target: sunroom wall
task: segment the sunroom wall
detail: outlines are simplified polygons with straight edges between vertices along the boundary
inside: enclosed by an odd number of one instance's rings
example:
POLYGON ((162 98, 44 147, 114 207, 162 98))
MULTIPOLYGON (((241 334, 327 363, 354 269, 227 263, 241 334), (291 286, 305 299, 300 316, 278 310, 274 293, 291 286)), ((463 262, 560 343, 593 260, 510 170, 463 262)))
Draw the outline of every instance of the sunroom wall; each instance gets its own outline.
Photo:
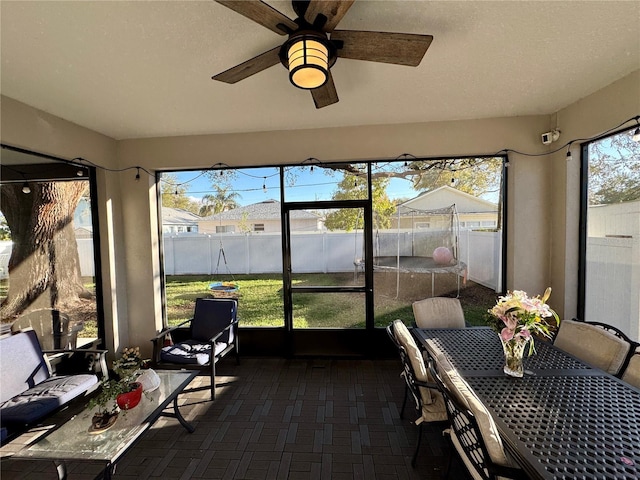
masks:
MULTIPOLYGON (((427 157, 492 154, 506 148, 532 153, 543 153, 549 149, 540 142, 540 134, 557 125, 563 132, 560 142, 595 135, 636 114, 640 110, 639 73, 636 72, 553 115, 394 125, 385 125, 124 140, 116 141, 10 99, 2 97, 2 142, 67 158, 82 156, 104 166, 119 167, 141 166, 152 172, 161 169, 206 168, 218 162, 235 167, 300 163, 309 156, 325 162, 350 160, 391 159, 403 153, 427 157)), ((533 158, 511 153, 508 177, 508 264, 506 287, 523 289, 537 294, 549 285, 554 287, 552 304, 562 316, 569 316, 576 310, 579 197, 579 166, 577 160, 567 166, 564 153, 533 158)), ((111 351, 127 344, 150 348, 149 340, 161 324, 160 264, 156 198, 153 178, 145 175, 137 182, 134 170, 122 173, 98 172, 98 191, 107 338, 111 351)), ((574 156, 579 159, 579 149, 574 149, 574 156)))

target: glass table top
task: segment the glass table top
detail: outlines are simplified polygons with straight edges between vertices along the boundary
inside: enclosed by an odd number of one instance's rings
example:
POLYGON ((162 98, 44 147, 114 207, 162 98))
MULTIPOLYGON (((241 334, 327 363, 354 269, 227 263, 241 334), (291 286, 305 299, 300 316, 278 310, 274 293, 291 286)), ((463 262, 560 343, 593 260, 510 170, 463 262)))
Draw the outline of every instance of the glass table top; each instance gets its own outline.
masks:
POLYGON ((61 460, 96 460, 113 461, 123 453, 142 433, 148 429, 161 413, 198 373, 191 371, 157 371, 161 381, 159 388, 149 392, 143 392, 141 401, 135 408, 120 412, 114 425, 102 433, 90 432, 91 420, 97 408, 84 410, 59 427, 33 444, 16 453, 15 457, 61 460))

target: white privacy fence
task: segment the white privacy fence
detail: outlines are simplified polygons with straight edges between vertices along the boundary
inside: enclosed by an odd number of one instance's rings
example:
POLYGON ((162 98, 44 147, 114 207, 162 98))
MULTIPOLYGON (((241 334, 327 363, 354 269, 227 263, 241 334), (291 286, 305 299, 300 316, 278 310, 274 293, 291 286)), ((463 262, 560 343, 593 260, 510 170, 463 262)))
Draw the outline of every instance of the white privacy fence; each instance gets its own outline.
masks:
MULTIPOLYGON (((93 243, 93 238, 82 238, 76 240, 78 248, 80 267, 82 276, 93 277, 95 274, 95 267, 93 243)), ((0 241, 0 279, 8 279, 8 265, 12 247, 12 241, 0 241)))
MULTIPOLYGON (((282 271, 281 235, 264 233, 243 235, 196 235, 164 237, 164 266, 166 275, 186 275, 193 274, 208 275, 229 273, 238 274, 278 273, 282 271)), ((353 272, 355 259, 363 256, 363 234, 323 232, 319 233, 292 233, 292 272, 297 273, 327 272, 353 272)), ((462 231, 460 235, 459 259, 468 265, 468 279, 498 291, 500 287, 501 255, 501 233, 462 231)), ((375 255, 394 256, 398 254, 398 233, 394 232, 379 232, 375 237, 375 255)), ((402 233, 400 237, 400 254, 410 256, 412 252, 410 235, 402 233)))
POLYGON ((587 288, 585 297, 585 320, 605 322, 618 328, 637 341, 640 337, 640 238, 617 238, 589 237, 587 244, 587 288))
MULTIPOLYGON (((262 233, 241 235, 236 234, 210 235, 205 234, 177 236, 164 236, 164 267, 166 275, 195 275, 280 273, 282 269, 282 254, 281 235, 262 233)), ((291 238, 292 246, 292 269, 294 273, 314 273, 354 272, 354 260, 363 256, 363 236, 360 230, 357 234, 325 232, 313 233, 293 233, 291 238)), ((461 231, 459 243, 459 259, 468 265, 468 279, 498 291, 500 287, 501 255, 501 233, 461 231)), ((398 238, 400 245, 400 255, 412 256, 411 234, 405 231, 398 236, 396 231, 378 232, 374 237, 376 243, 374 255, 395 256, 398 252, 398 238)), ((77 239, 82 276, 94 276, 93 239, 77 239)), ((8 278, 7 266, 11 250, 11 242, 0 242, 0 278, 8 278)), ((422 237, 414 239, 413 243, 429 241, 422 237)))

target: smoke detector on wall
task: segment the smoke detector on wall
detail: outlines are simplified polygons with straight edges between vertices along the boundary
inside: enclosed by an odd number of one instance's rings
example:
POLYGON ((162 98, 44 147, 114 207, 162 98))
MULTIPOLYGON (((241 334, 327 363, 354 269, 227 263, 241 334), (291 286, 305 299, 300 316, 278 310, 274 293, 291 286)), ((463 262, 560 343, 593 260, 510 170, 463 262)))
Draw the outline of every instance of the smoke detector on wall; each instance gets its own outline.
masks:
POLYGON ((556 129, 552 130, 554 131, 544 133, 541 135, 542 143, 546 145, 546 144, 550 144, 558 140, 560 136, 560 130, 556 129))

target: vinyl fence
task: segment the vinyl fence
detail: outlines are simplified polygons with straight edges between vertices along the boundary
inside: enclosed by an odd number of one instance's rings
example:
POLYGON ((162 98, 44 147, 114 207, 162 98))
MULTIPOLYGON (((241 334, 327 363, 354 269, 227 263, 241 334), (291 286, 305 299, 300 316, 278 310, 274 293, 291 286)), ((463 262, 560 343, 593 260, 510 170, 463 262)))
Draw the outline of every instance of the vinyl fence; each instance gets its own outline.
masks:
MULTIPOLYGON (((229 273, 238 274, 280 273, 282 269, 281 235, 267 233, 240 235, 192 235, 164 237, 164 266, 166 275, 187 275, 192 274, 209 275, 229 273)), ((354 261, 363 256, 362 236, 350 233, 319 232, 315 233, 293 233, 291 238, 292 246, 292 270, 297 273, 321 272, 326 273, 354 271, 354 261)), ((493 232, 461 231, 459 245, 459 259, 468 265, 468 279, 498 291, 500 287, 501 255, 501 234, 493 232)), ((400 238, 400 255, 412 255, 411 240, 407 234, 394 232, 380 232, 376 237, 375 255, 397 256, 400 238)))
POLYGON ((606 322, 618 328, 637 341, 640 337, 640 238, 636 237, 632 238, 588 238, 587 249, 587 287, 585 303, 585 320, 606 322))

